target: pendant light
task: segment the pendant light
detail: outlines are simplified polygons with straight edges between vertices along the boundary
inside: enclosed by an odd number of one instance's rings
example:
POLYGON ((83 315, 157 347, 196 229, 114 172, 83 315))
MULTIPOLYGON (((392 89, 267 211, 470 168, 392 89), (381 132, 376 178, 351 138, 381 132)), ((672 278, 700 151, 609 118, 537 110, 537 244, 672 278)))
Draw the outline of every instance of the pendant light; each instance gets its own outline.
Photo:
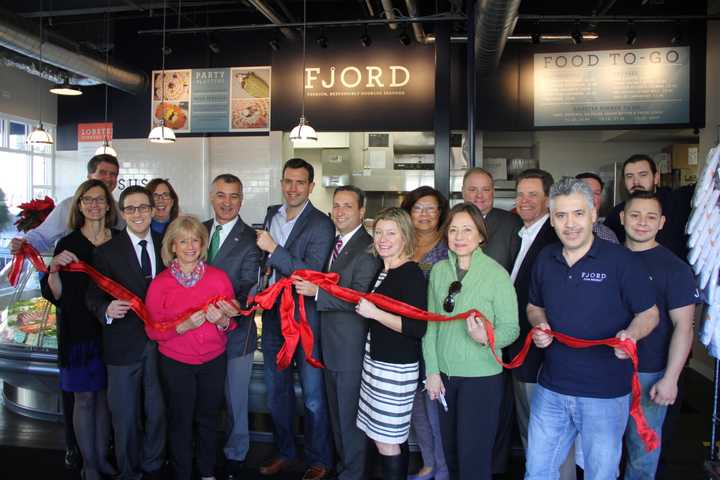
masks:
MULTIPOLYGON (((52 145, 54 141, 51 135, 44 129, 42 121, 42 104, 40 105, 39 114, 40 118, 39 125, 31 132, 26 141, 29 145, 34 146, 52 145)), ((40 24, 40 35, 39 56, 40 68, 42 68, 42 55, 43 33, 43 20, 41 17, 40 24)), ((43 100, 41 95, 37 95, 41 104, 43 100)))
POLYGON ((58 84, 49 90, 49 92, 57 95, 70 96, 77 96, 82 95, 83 92, 77 87, 70 84, 67 78, 60 84, 58 84))
POLYGON ((304 102, 305 98, 305 79, 306 45, 307 15, 306 8, 307 0, 303 0, 303 5, 303 65, 301 78, 302 96, 302 103, 301 114, 298 125, 294 127, 290 133, 290 140, 294 141, 298 140, 302 141, 304 140, 317 141, 317 133, 307 122, 305 118, 304 102))
MULTIPOLYGON (((107 125, 108 117, 108 87, 107 80, 109 69, 109 13, 105 12, 105 68, 106 72, 105 95, 104 121, 107 125)), ((94 155, 110 155, 117 158, 117 151, 110 145, 107 134, 107 130, 106 129, 103 145, 97 148, 94 155)))
MULTIPOLYGON (((165 121, 161 118, 160 124, 151 130, 148 136, 149 141, 153 143, 162 143, 160 144, 174 143, 176 140, 173 130, 165 126, 165 121)), ((164 93, 165 79, 165 63, 166 47, 165 43, 166 35, 166 8, 167 0, 164 0, 163 5, 163 18, 162 41, 162 72, 160 77, 162 82, 161 91, 161 103, 166 100, 164 93)))

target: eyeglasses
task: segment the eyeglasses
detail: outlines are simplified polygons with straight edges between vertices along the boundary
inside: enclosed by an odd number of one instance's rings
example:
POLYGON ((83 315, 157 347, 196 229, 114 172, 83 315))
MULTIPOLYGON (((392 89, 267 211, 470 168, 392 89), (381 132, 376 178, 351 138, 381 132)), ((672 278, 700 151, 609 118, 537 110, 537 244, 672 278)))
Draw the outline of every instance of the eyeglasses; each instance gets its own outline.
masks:
POLYGON ((415 204, 411 209, 412 213, 419 214, 426 213, 432 215, 436 214, 439 210, 438 206, 428 205, 415 204))
POLYGON ((85 206, 94 205, 104 205, 108 202, 107 201, 105 197, 94 197, 84 196, 80 198, 80 202, 85 206))
POLYGON ((145 214, 150 212, 153 207, 151 205, 145 204, 141 204, 143 205, 135 206, 127 206, 123 207, 122 211, 126 214, 131 215, 138 211, 142 214, 145 214))
POLYGON ((445 312, 450 313, 453 311, 455 304, 455 296, 461 292, 462 287, 462 283, 459 281, 455 281, 450 284, 448 291, 448 294, 443 303, 443 308, 445 312))
POLYGON ((165 200, 169 199, 171 196, 170 192, 165 192, 161 193, 153 193, 153 197, 157 200, 163 199, 164 200, 165 200))

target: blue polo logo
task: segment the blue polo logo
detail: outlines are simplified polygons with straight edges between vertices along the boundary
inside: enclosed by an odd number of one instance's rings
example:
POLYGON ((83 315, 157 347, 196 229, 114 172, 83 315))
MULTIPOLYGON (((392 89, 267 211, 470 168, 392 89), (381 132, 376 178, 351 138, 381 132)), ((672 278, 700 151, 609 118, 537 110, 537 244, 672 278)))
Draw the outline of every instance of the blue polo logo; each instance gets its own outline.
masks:
POLYGON ((581 272, 581 278, 583 281, 598 282, 602 282, 607 278, 607 274, 603 273, 595 272, 581 272))

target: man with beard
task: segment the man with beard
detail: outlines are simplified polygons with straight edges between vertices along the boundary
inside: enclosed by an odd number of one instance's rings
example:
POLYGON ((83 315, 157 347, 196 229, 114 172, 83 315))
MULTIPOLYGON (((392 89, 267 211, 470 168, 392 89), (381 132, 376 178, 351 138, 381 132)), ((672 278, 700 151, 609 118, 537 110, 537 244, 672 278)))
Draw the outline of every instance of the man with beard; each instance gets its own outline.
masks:
MULTIPOLYGON (((663 229, 658 232, 657 241, 670 250, 683 260, 687 262, 687 238, 684 231, 690 208, 687 195, 683 195, 666 187, 659 187, 660 174, 654 161, 650 156, 643 154, 634 154, 623 163, 622 175, 626 191, 630 194, 640 191, 656 193, 661 203, 663 213, 666 219, 663 229)), ((624 210, 625 202, 621 202, 613 208, 603 224, 612 229, 621 243, 625 242, 625 230, 620 220, 620 213, 624 210)))

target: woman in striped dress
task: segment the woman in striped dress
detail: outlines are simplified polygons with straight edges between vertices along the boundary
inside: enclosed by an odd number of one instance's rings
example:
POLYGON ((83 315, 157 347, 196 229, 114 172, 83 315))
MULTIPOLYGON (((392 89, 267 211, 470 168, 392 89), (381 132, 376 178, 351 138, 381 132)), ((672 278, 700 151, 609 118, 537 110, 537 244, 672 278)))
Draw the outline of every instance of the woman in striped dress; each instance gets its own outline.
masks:
MULTIPOLYGON (((408 451, 407 444, 412 408, 419 375, 420 343, 426 329, 426 323, 383 311, 370 302, 362 299, 355 309, 362 316, 375 321, 370 323, 363 366, 357 425, 370 438, 374 440, 382 457, 383 480, 405 480, 408 468, 408 451)), ((373 291, 422 309, 427 308, 427 289, 424 275, 416 262, 411 261, 415 244, 414 229, 409 215, 400 208, 393 207, 381 211, 375 218, 373 251, 383 260, 384 265, 377 278, 373 291)))

